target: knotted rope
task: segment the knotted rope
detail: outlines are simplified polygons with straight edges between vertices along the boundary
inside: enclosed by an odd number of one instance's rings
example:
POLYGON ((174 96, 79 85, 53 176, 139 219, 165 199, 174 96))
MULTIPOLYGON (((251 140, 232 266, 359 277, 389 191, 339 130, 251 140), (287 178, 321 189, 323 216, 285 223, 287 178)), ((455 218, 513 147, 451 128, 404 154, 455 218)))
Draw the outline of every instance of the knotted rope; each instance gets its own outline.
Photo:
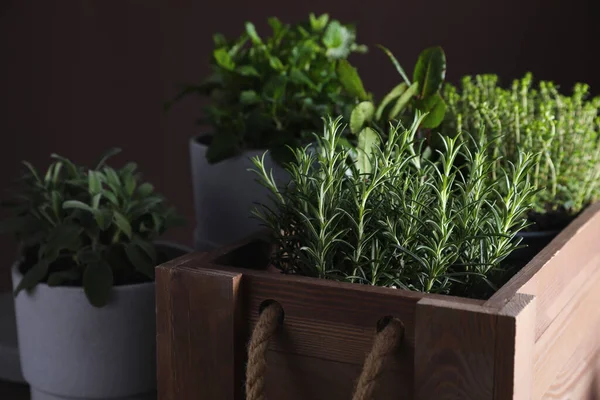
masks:
POLYGON ((248 362, 246 370, 246 400, 264 400, 265 377, 266 365, 266 354, 269 341, 275 332, 280 322, 283 315, 283 310, 279 304, 274 302, 265 307, 260 314, 259 319, 252 333, 248 349, 248 362))
MULTIPOLYGON (((246 370, 246 400, 265 400, 265 386, 266 354, 269 342, 283 318, 283 309, 278 303, 274 302, 264 308, 260 314, 259 319, 252 333, 248 349, 248 362, 246 370)), ((404 327, 401 321, 397 319, 390 319, 386 326, 375 336, 372 348, 366 359, 352 400, 372 400, 372 395, 379 376, 383 370, 385 360, 397 349, 404 336, 404 327)))

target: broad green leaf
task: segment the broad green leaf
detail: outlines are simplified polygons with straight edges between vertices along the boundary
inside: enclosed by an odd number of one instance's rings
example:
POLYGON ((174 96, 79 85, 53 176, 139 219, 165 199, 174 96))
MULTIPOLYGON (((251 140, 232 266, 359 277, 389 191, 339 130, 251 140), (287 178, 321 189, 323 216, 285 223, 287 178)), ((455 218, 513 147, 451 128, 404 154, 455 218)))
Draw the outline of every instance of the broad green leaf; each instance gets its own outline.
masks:
POLYGON ((354 107, 351 114, 350 119, 350 129, 352 133, 356 134, 361 131, 364 125, 372 120, 374 113, 375 109, 373 103, 369 101, 363 101, 354 107))
POLYGON ((405 83, 401 83, 391 90, 384 98, 378 107, 375 116, 375 120, 379 121, 381 119, 384 109, 394 100, 404 93, 409 86, 405 83))
POLYGON ((53 272, 49 274, 47 282, 48 286, 59 286, 68 283, 79 281, 81 278, 81 271, 76 267, 71 269, 62 271, 53 272))
POLYGON ((132 196, 135 191, 136 186, 136 182, 135 177, 129 174, 127 174, 123 176, 123 180, 125 192, 128 196, 132 196))
POLYGON ((51 193, 52 204, 52 208, 56 217, 60 219, 62 209, 62 205, 63 201, 61 193, 55 190, 51 193))
POLYGON ((419 108, 422 112, 426 112, 428 113, 424 118, 421 123, 421 127, 426 128, 435 128, 439 126, 443 120, 445 115, 446 109, 446 104, 443 99, 437 92, 434 96, 430 96, 425 99, 419 104, 419 108))
POLYGON ((87 211, 94 213, 95 210, 89 205, 82 202, 78 200, 68 200, 63 202, 62 207, 64 209, 79 209, 87 211))
MULTIPOLYGON (((109 191, 105 191, 101 194, 106 198, 113 204, 117 206, 119 206, 119 202, 115 194, 109 191)), ((138 190, 139 192, 139 187, 138 190)))
POLYGON ((242 91, 240 94, 240 102, 245 105, 251 105, 260 102, 260 98, 254 90, 245 90, 247 91, 242 91))
POLYGON ((113 220, 117 227, 130 239, 131 239, 132 235, 132 228, 130 223, 124 215, 117 211, 113 211, 113 220))
POLYGON ((441 47, 432 47, 424 50, 419 56, 413 75, 413 80, 419 83, 419 94, 421 98, 428 97, 438 92, 441 88, 445 78, 446 68, 446 60, 444 52, 441 47))
POLYGON ((246 76, 250 76, 259 77, 260 75, 257 70, 253 66, 249 65, 245 65, 237 67, 236 72, 237 72, 241 75, 246 76))
POLYGON ((101 192, 102 189, 102 185, 100 177, 98 172, 89 169, 88 174, 88 189, 90 193, 90 194, 94 195, 101 192))
POLYGON ((327 14, 323 14, 318 17, 316 17, 314 13, 310 13, 309 16, 310 23, 312 31, 320 32, 326 27, 329 20, 329 15, 327 14))
POLYGON ((285 69, 284 65, 283 64, 279 58, 275 56, 269 56, 269 60, 270 66, 274 69, 278 71, 281 71, 285 69))
POLYGON ((108 160, 121 152, 121 148, 113 148, 109 150, 102 156, 97 164, 95 169, 97 170, 105 166, 105 165, 108 160))
POLYGON ((382 49, 390 59, 398 72, 401 76, 406 84, 410 87, 411 83, 408 77, 398 61, 395 57, 390 50, 380 45, 378 47, 382 49))
POLYGON ((400 113, 407 105, 410 100, 417 94, 419 85, 418 82, 414 82, 409 88, 401 94, 388 116, 388 120, 395 119, 400 113))
POLYGON ((263 44, 263 43, 256 30, 254 24, 250 22, 246 22, 245 27, 248 35, 254 44, 259 45, 263 44))
POLYGON ((372 171, 372 166, 371 161, 374 149, 379 146, 380 140, 379 136, 376 131, 369 127, 365 127, 358 135, 357 158, 357 168, 360 173, 367 174, 372 171))
POLYGON ((110 228, 113 218, 113 214, 111 210, 106 209, 102 209, 95 212, 94 216, 100 230, 105 231, 109 228, 110 228))
POLYGON ((368 97, 363 86, 363 84, 357 71, 347 60, 342 59, 338 61, 337 68, 337 74, 340 81, 343 86, 348 93, 353 96, 361 100, 368 100, 368 97))
POLYGON ((235 68, 235 63, 225 48, 219 48, 213 52, 214 57, 218 65, 224 69, 232 72, 235 68))
POLYGON ((135 238, 133 242, 142 249, 147 256, 155 263, 157 260, 157 251, 156 247, 152 242, 144 240, 138 237, 136 238, 135 238))
POLYGON ((154 280, 154 269, 155 265, 150 258, 142 248, 138 245, 134 243, 129 243, 125 245, 125 252, 130 262, 136 270, 140 272, 149 278, 154 280))
POLYGON ((152 194, 154 190, 154 189, 153 185, 147 182, 145 182, 139 186, 137 191, 141 198, 142 197, 146 197, 152 194))
POLYGON ((86 296, 91 304, 96 307, 101 307, 107 304, 110 297, 110 293, 114 283, 114 279, 112 270, 109 264, 102 260, 86 265, 83 275, 83 285, 86 296))
POLYGON ((119 176, 115 170, 113 168, 109 167, 104 167, 103 170, 106 180, 106 182, 112 190, 113 192, 118 193, 121 191, 121 180, 119 176))
POLYGON ((61 156, 55 153, 52 153, 50 157, 53 159, 59 160, 65 165, 66 165, 68 171, 67 171, 70 176, 73 177, 78 174, 78 169, 76 165, 72 162, 64 157, 61 156))
POLYGON ((26 272, 21 280, 17 286, 15 290, 15 295, 19 293, 22 290, 29 290, 36 286, 40 282, 45 278, 48 272, 48 264, 45 260, 41 260, 26 272))

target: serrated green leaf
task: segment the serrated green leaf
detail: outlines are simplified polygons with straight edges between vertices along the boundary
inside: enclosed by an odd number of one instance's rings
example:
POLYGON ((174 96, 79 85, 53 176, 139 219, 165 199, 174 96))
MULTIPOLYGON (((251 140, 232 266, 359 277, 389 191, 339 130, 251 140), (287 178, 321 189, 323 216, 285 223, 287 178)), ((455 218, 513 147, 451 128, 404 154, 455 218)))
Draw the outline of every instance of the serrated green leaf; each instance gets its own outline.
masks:
POLYGON ((338 48, 344 44, 344 36, 343 27, 337 20, 333 20, 327 27, 323 37, 323 44, 328 48, 338 48))
POLYGON ((372 169, 371 160, 373 156, 374 149, 379 146, 380 140, 379 136, 376 131, 369 127, 365 127, 358 135, 357 158, 356 166, 360 173, 367 174, 371 173, 372 169))
POLYGON ((406 83, 401 83, 391 90, 384 98, 378 107, 375 116, 375 120, 379 121, 381 118, 384 110, 392 101, 396 99, 400 96, 407 90, 408 86, 406 83))
POLYGON ((136 243, 129 243, 125 245, 125 252, 130 262, 134 267, 138 271, 146 276, 151 279, 154 279, 155 274, 153 262, 143 249, 136 243))
POLYGON ((30 290, 43 280, 47 276, 49 264, 44 260, 40 260, 39 262, 32 267, 26 272, 21 280, 17 286, 15 290, 15 296, 22 290, 30 290))
POLYGON ((421 98, 431 96, 438 92, 441 88, 445 78, 446 68, 446 60, 444 52, 441 47, 432 47, 424 50, 419 56, 413 75, 413 80, 419 83, 419 94, 421 98))
POLYGON ((339 60, 337 66, 337 74, 340 82, 349 94, 361 100, 368 100, 368 97, 363 86, 363 84, 357 71, 347 60, 339 60))
POLYGON ((418 92, 419 85, 418 82, 414 82, 411 86, 409 86, 407 90, 403 92, 401 96, 398 99, 388 116, 389 120, 395 119, 400 113, 408 104, 409 102, 418 92))
POLYGON ((118 228, 119 228, 130 240, 132 236, 132 228, 130 223, 124 215, 119 212, 115 210, 114 212, 113 210, 113 221, 118 228))
POLYGON ((421 102, 419 107, 420 111, 429 113, 424 117, 421 123, 421 127, 426 128, 435 128, 439 126, 442 122, 444 118, 446 110, 446 103, 439 94, 436 94, 427 98, 421 102))
POLYGON ((233 71, 236 65, 232 58, 225 48, 220 48, 213 51, 213 55, 218 65, 224 69, 229 71, 233 71))
POLYGON ((284 65, 283 64, 279 58, 275 56, 269 56, 269 62, 271 67, 277 71, 281 71, 285 69, 284 65))
POLYGON ((327 14, 323 14, 318 17, 316 17, 314 13, 310 13, 309 15, 309 19, 311 27, 312 30, 316 32, 320 32, 326 27, 329 20, 329 15, 327 14))
POLYGON ((351 114, 350 121, 350 129, 352 133, 356 134, 361 131, 364 125, 372 120, 374 114, 375 108, 372 102, 368 101, 363 101, 354 107, 351 114))
POLYGON ((86 265, 83 275, 83 285, 86 296, 91 304, 96 307, 101 307, 107 304, 110 298, 110 294, 114 283, 114 277, 111 267, 105 261, 102 260, 86 265))

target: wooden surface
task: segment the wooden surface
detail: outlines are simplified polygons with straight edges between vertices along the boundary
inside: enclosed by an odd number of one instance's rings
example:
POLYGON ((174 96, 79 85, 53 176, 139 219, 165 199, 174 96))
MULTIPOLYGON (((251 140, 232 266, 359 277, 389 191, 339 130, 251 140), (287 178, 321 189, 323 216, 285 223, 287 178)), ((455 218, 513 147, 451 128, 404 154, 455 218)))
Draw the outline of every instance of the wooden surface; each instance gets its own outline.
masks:
POLYGON ((242 400, 244 352, 249 333, 257 321, 260 305, 267 300, 277 300, 285 310, 285 321, 268 348, 267 393, 269 398, 296 400, 307 399, 326 400, 348 399, 381 318, 389 316, 400 318, 406 327, 405 340, 383 376, 376 398, 505 400, 538 399, 597 399, 598 393, 600 317, 600 251, 596 253, 600 236, 600 206, 596 204, 586 211, 490 300, 480 301, 273 273, 261 251, 269 250, 254 239, 210 254, 190 254, 159 267, 157 275, 158 347, 159 357, 159 400, 177 400, 181 398, 200 398, 220 400, 242 400))

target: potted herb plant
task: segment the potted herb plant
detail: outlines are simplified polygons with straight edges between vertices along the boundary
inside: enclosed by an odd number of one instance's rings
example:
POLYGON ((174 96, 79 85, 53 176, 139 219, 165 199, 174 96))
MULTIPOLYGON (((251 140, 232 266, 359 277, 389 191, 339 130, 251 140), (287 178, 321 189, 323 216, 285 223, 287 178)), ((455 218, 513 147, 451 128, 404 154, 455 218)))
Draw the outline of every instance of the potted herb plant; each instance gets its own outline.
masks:
POLYGON ((257 228, 257 223, 247 217, 256 201, 265 201, 267 193, 248 178, 246 170, 252 165, 249 158, 270 149, 268 161, 277 179, 287 179, 279 164, 289 159, 288 146, 303 145, 312 139, 312 132, 318 128, 322 116, 328 113, 348 113, 354 102, 353 96, 342 88, 336 69, 338 61, 346 59, 352 52, 366 52, 366 47, 356 44, 354 28, 332 19, 326 14, 317 17, 311 14, 307 22, 286 24, 274 17, 268 20, 272 33, 268 36, 260 36, 252 22, 246 22, 244 34, 230 41, 220 34, 214 36, 215 47, 211 59, 212 73, 201 84, 188 86, 176 97, 175 101, 190 94, 197 94, 208 97, 210 102, 205 109, 205 121, 214 131, 191 139, 190 147, 196 216, 196 248, 211 248, 243 237, 257 228))
POLYGON ((422 116, 408 130, 392 125, 386 139, 355 152, 342 145, 339 122, 329 122, 317 146, 295 149, 295 159, 287 167, 292 181, 282 186, 271 177, 263 158, 255 159, 255 171, 273 195, 274 202, 256 210, 268 228, 268 240, 256 236, 208 253, 189 255, 157 268, 157 280, 163 289, 157 297, 159 390, 166 398, 180 396, 227 400, 242 398, 329 399, 439 399, 507 400, 555 398, 587 398, 597 392, 598 311, 600 272, 596 243, 600 234, 600 202, 588 207, 543 251, 519 271, 509 269, 505 262, 518 246, 518 232, 527 226, 526 215, 538 194, 530 175, 535 172, 537 155, 519 150, 515 163, 497 164, 484 139, 471 144, 467 133, 440 137, 441 150, 428 154, 424 149, 426 138, 417 138, 422 116))
POLYGON ((54 160, 44 174, 25 161, 27 170, 22 179, 22 189, 11 205, 15 216, 2 222, 0 231, 13 233, 21 243, 21 257, 15 264, 12 271, 15 294, 15 306, 20 357, 24 377, 30 385, 33 400, 152 398, 155 394, 155 307, 154 266, 185 253, 179 246, 155 242, 177 219, 172 208, 168 208, 163 197, 155 193, 152 185, 142 180, 134 162, 116 170, 105 163, 120 150, 116 149, 106 154, 94 168, 89 170, 57 155, 51 155, 54 160))
POLYGON ((522 234, 529 249, 520 253, 524 259, 529 259, 546 245, 587 206, 597 200, 600 193, 600 98, 589 98, 589 86, 584 84, 576 84, 571 95, 560 94, 558 87, 551 82, 540 81, 535 87, 531 73, 519 80, 515 80, 510 88, 502 88, 496 75, 481 75, 464 77, 460 89, 449 84, 444 88, 444 97, 448 104, 448 113, 441 129, 445 135, 455 136, 457 132, 466 131, 487 144, 489 154, 495 158, 493 171, 517 160, 520 151, 536 153, 535 166, 529 173, 529 179, 541 189, 533 199, 533 208, 527 216, 532 225, 522 234))

